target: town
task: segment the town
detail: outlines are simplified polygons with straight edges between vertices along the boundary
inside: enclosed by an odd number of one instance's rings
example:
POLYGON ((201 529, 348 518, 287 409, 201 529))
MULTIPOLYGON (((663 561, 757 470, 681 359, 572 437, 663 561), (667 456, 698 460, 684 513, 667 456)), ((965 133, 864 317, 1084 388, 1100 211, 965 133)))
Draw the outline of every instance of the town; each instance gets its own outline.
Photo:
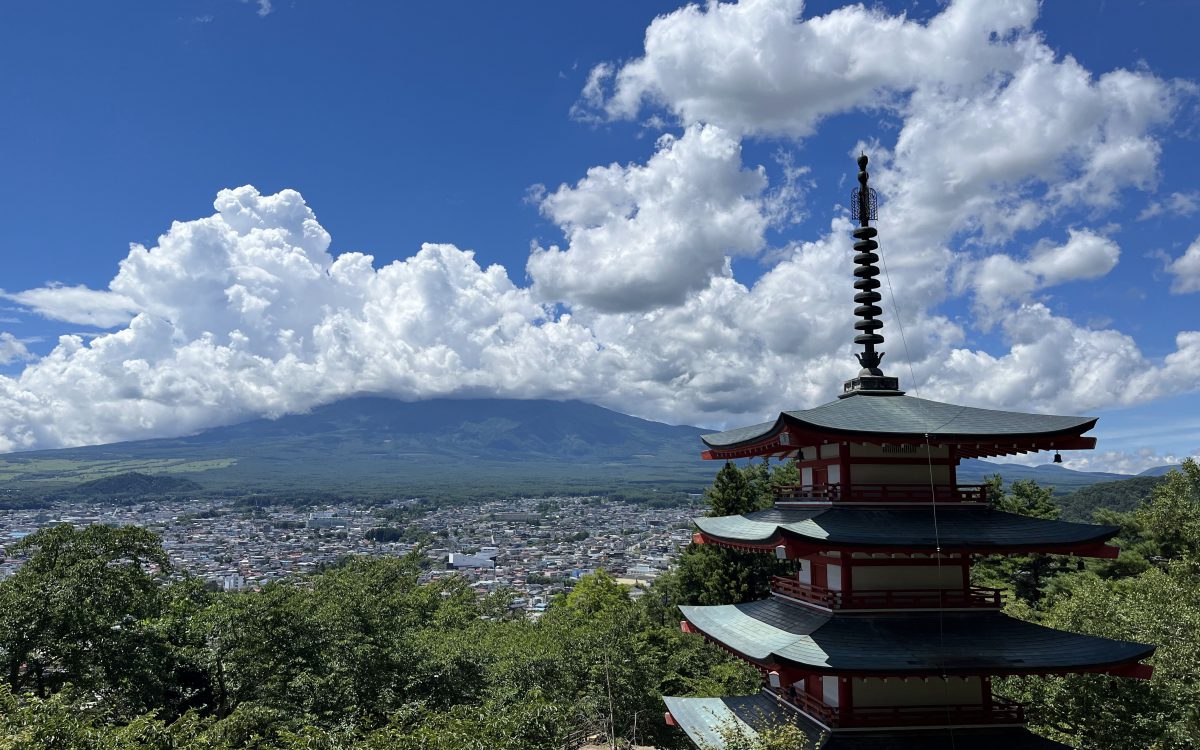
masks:
MULTIPOLYGON (((419 500, 396 500, 377 508, 297 508, 280 505, 257 507, 228 500, 161 500, 118 506, 102 503, 53 505, 45 509, 0 509, 0 549, 41 528, 62 523, 142 526, 159 535, 174 567, 172 575, 193 575, 224 591, 254 591, 273 581, 317 572, 348 555, 399 556, 417 549, 428 559, 427 578, 464 575, 481 594, 507 587, 515 595, 512 606, 533 613, 543 612, 551 597, 568 589, 578 577, 602 568, 632 588, 634 594, 668 568, 691 538, 691 517, 697 514, 696 506, 654 508, 644 504, 608 501, 599 497, 549 497, 436 507, 419 500)), ((24 561, 20 555, 0 553, 0 580, 13 574, 24 561)))

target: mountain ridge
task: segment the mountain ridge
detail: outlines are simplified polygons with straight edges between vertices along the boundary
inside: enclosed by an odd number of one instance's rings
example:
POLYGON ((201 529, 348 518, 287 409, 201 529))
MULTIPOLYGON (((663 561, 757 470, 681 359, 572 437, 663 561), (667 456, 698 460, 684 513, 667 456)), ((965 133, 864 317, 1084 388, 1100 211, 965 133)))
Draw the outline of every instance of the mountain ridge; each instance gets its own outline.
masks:
MULTIPOLYGON (((720 466, 700 459, 700 435, 712 431, 688 425, 671 425, 635 417, 577 400, 453 399, 406 401, 379 396, 356 396, 276 419, 258 418, 185 436, 0 455, 0 486, 61 486, 132 471, 148 474, 169 473, 198 482, 210 489, 258 491, 364 489, 410 493, 435 492, 619 491, 631 488, 695 492, 706 486, 720 466)), ((1005 480, 1034 479, 1063 493, 1094 483, 1124 479, 1127 475, 1102 472, 1079 472, 1051 464, 1036 467, 964 459, 957 472, 961 482, 979 482, 999 472, 1005 480)))

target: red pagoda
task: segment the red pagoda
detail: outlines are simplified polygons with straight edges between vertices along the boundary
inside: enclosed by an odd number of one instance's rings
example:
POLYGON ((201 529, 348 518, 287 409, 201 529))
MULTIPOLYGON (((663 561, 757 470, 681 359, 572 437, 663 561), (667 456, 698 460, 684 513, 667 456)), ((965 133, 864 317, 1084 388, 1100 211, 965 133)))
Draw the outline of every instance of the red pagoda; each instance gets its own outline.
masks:
POLYGON ((881 321, 874 191, 867 186, 866 155, 858 159, 860 187, 853 194, 856 306, 860 370, 835 401, 807 410, 782 412, 774 421, 704 436, 704 459, 723 460, 757 457, 796 459, 801 475, 800 485, 778 488, 775 507, 738 516, 697 518, 694 541, 771 555, 796 562, 796 574, 772 579, 769 599, 734 605, 681 607, 684 632, 699 633, 759 669, 766 683, 760 695, 722 698, 666 698, 668 723, 681 727, 700 747, 723 748, 722 727, 733 725, 752 733, 764 720, 790 722, 827 750, 899 750, 914 749, 1029 750, 1067 747, 1027 731, 1022 708, 993 694, 991 680, 998 676, 1094 672, 1148 679, 1153 646, 1068 633, 1003 615, 1001 592, 970 585, 971 564, 978 556, 1040 553, 1113 558, 1119 550, 1107 544, 1118 528, 1038 519, 999 511, 989 505, 985 486, 958 484, 955 471, 961 459, 1095 447, 1094 418, 1017 413, 959 406, 907 396, 880 368, 881 321))

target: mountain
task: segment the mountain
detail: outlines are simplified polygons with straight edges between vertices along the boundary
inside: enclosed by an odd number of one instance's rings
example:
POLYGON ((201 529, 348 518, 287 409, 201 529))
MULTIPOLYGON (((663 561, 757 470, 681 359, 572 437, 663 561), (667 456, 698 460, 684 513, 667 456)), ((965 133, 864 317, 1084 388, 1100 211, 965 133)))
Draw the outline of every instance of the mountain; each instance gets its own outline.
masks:
POLYGON ((124 472, 165 473, 197 481, 213 491, 240 490, 302 493, 351 490, 405 494, 434 494, 652 489, 697 491, 708 484, 718 468, 700 459, 700 428, 668 425, 640 419, 578 401, 454 399, 409 402, 377 397, 358 397, 315 408, 312 412, 209 429, 192 436, 129 442, 79 448, 7 454, 0 462, 0 489, 50 489, 124 472))
POLYGON ((1174 464, 1172 465, 1164 465, 1150 468, 1141 472, 1136 476, 1143 477, 1161 477, 1173 470, 1177 470, 1181 468, 1179 464, 1174 464))
MULTIPOLYGON (((56 496, 73 486, 122 474, 169 476, 197 482, 209 492, 334 493, 360 492, 445 496, 472 494, 698 491, 710 483, 719 466, 700 459, 702 428, 671 425, 640 419, 578 401, 480 399, 441 399, 411 402, 379 397, 357 397, 322 406, 305 413, 205 430, 195 435, 67 449, 10 454, 0 457, 0 495, 56 496)), ((957 472, 963 483, 979 482, 999 472, 1006 481, 1031 478, 1064 494, 1092 483, 1122 479, 1124 475, 1073 471, 1053 464, 1035 467, 965 459, 957 472)), ((127 477, 106 490, 103 483, 83 490, 90 496, 105 493, 129 496, 138 482, 127 477)))
POLYGON ((963 483, 979 483, 998 473, 1007 482, 1022 480, 1033 480, 1045 487, 1053 487, 1058 494, 1070 492, 1082 487, 1102 482, 1127 479, 1129 475, 1101 472, 1084 472, 1068 469, 1056 464, 1047 464, 1035 466, 1007 463, 992 462, 975 459, 964 459, 960 464, 957 471, 957 479, 963 483))

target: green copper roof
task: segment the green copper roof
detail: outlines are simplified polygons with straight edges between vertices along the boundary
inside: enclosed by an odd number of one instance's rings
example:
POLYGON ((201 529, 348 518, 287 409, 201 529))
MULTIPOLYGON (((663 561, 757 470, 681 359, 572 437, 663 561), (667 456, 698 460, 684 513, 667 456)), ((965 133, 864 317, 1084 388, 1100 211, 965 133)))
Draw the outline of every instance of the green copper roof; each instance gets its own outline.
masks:
POLYGON ((929 435, 933 438, 965 437, 970 438, 1002 438, 1026 435, 1043 436, 1065 433, 1075 434, 1092 428, 1097 418, 1091 417, 1041 415, 966 407, 907 396, 876 396, 858 394, 809 409, 784 412, 774 421, 702 436, 702 440, 711 448, 728 448, 776 434, 789 424, 819 432, 852 433, 899 437, 929 435))
POLYGON ((735 725, 748 733, 755 733, 755 728, 779 722, 788 722, 800 727, 819 750, 963 750, 1066 750, 1068 746, 1034 735, 1024 728, 1012 727, 942 730, 896 730, 858 731, 836 734, 824 733, 820 727, 795 711, 781 705, 768 692, 750 696, 715 698, 695 698, 665 697, 664 702, 680 727, 698 747, 720 750, 725 747, 718 727, 735 725), (817 745, 823 733, 825 737, 824 743, 817 745))
POLYGON ((697 746, 706 749, 718 750, 726 747, 720 729, 736 726, 741 733, 751 736, 757 736, 757 729, 784 723, 791 723, 802 729, 814 745, 824 735, 824 730, 797 712, 781 705, 773 696, 764 691, 755 695, 717 698, 696 698, 664 697, 664 703, 680 727, 697 746))
POLYGON ((831 614, 775 597, 738 605, 679 607, 685 618, 702 633, 755 661, 788 663, 827 671, 898 674, 921 674, 1020 673, 1043 669, 1067 671, 1124 664, 1144 659, 1154 653, 1153 646, 1057 631, 994 612, 932 612, 893 614, 831 614))
POLYGON ((951 506, 938 506, 935 522, 933 509, 926 507, 887 508, 865 507, 833 507, 802 509, 769 509, 737 516, 695 518, 694 523, 704 533, 723 540, 755 544, 774 543, 790 537, 834 546, 893 547, 935 547, 939 542, 943 550, 978 549, 1025 549, 1075 545, 1105 541, 1119 532, 1117 527, 1037 519, 978 506, 951 506))

